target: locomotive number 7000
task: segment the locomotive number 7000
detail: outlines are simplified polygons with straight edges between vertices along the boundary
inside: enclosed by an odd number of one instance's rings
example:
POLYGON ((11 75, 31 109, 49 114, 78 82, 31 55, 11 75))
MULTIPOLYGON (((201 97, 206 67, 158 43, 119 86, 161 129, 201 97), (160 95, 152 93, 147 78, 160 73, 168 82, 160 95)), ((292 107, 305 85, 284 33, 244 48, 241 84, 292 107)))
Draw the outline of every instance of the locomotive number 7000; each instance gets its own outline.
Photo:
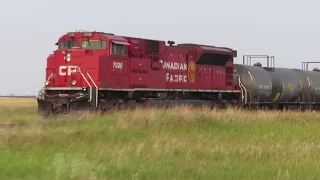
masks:
POLYGON ((113 62, 113 69, 122 69, 123 67, 123 63, 121 62, 113 62))

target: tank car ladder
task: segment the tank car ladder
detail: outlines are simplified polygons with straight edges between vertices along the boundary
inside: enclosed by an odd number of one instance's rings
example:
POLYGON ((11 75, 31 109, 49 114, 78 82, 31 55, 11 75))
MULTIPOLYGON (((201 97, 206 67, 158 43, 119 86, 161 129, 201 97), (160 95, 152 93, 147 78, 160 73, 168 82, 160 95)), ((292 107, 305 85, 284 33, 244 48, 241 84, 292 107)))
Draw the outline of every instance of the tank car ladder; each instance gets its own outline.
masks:
POLYGON ((241 100, 242 106, 247 104, 247 91, 244 85, 242 84, 240 76, 236 76, 238 77, 238 82, 240 87, 241 93, 241 100))

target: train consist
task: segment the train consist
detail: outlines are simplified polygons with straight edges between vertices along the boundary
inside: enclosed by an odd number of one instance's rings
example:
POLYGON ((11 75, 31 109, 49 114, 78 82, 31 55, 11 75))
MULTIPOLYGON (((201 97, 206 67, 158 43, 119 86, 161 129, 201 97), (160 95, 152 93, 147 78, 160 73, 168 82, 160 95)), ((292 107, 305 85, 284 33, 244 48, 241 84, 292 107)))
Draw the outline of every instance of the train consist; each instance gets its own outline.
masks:
POLYGON ((243 64, 234 64, 234 59, 237 55, 237 51, 229 48, 195 44, 176 44, 172 41, 163 41, 115 35, 110 33, 79 31, 66 33, 60 37, 56 43, 58 47, 47 59, 45 87, 37 96, 39 115, 46 117, 54 114, 78 112, 104 111, 114 108, 131 108, 148 105, 156 106, 181 104, 185 104, 215 107, 228 105, 251 108, 255 107, 278 108, 318 108, 320 101, 320 73, 316 71, 311 71, 300 69, 274 68, 274 56, 243 56, 243 64), (262 67, 259 63, 251 65, 251 58, 266 58, 268 67, 262 67))

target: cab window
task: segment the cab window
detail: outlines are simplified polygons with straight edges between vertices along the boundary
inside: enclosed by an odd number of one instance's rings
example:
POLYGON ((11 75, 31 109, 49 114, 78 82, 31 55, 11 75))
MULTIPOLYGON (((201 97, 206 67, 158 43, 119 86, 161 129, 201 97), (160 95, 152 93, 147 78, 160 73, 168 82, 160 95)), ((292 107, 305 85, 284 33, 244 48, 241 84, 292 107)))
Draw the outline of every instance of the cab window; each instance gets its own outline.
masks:
POLYGON ((59 45, 60 49, 71 49, 75 47, 77 47, 77 42, 73 40, 68 40, 64 41, 61 41, 60 43, 60 47, 59 45))
POLYGON ((112 42, 111 43, 110 51, 112 55, 127 56, 127 54, 128 46, 126 45, 120 44, 116 44, 112 42))
POLYGON ((83 40, 82 43, 82 48, 85 49, 105 49, 107 48, 107 44, 106 41, 94 40, 89 40, 91 41, 85 40, 83 40))

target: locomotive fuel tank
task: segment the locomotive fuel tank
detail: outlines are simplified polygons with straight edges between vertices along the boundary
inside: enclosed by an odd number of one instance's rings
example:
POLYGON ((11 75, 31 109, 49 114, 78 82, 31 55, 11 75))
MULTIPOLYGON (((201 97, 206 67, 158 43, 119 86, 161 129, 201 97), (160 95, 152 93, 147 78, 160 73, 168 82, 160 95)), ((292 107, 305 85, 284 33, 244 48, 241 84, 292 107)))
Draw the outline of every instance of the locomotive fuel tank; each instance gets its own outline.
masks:
POLYGON ((269 73, 272 79, 272 94, 269 100, 273 102, 290 102, 299 101, 299 98, 302 91, 302 88, 301 79, 298 73, 290 69, 286 68, 266 68, 269 73))
POLYGON ((241 82, 245 87, 248 93, 248 101, 263 101, 268 101, 269 98, 270 100, 270 96, 272 93, 272 80, 270 75, 268 71, 265 70, 265 69, 258 66, 243 65, 239 64, 234 64, 234 72, 236 76, 240 76, 241 80, 241 82))
POLYGON ((307 102, 319 102, 320 100, 320 72, 313 71, 309 71, 297 69, 293 69, 293 71, 295 71, 300 75, 302 83, 302 101, 307 102))

